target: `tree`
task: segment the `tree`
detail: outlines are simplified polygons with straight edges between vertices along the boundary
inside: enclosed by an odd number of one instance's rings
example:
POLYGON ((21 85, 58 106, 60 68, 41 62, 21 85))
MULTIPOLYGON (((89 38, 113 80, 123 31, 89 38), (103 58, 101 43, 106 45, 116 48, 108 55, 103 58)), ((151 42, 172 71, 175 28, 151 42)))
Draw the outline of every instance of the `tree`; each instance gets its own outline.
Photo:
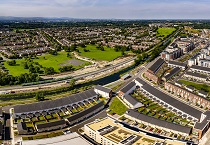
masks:
POLYGON ((35 95, 35 99, 38 101, 43 101, 44 99, 44 94, 42 93, 38 93, 35 95))
POLYGON ((48 67, 50 68, 45 67, 47 68, 44 68, 44 71, 46 75, 50 75, 55 74, 55 71, 53 67, 48 67))
POLYGON ((76 80, 75 79, 71 79, 70 83, 69 83, 72 88, 75 84, 76 82, 76 80))
POLYGON ((7 64, 11 66, 15 66, 16 64, 16 60, 10 60, 12 61, 7 61, 7 64))

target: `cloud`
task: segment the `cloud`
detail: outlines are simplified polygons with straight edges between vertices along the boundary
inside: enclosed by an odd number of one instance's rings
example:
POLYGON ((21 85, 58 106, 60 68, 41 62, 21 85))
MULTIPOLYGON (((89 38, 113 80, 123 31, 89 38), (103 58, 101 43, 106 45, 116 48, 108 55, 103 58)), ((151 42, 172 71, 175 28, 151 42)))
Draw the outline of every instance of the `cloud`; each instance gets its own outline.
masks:
POLYGON ((63 17, 86 18, 109 18, 142 19, 157 19, 161 18, 165 19, 182 18, 210 18, 210 2, 207 0, 200 0, 199 3, 194 0, 133 0, 0 0, 0 15, 5 16, 30 16, 53 17, 63 17))

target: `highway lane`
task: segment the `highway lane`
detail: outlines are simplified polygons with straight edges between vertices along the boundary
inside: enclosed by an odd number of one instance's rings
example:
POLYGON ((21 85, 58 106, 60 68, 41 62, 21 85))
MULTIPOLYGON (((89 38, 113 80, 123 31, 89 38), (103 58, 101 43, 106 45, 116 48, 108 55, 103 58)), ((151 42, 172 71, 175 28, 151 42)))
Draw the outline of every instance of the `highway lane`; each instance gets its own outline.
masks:
MULTIPOLYGON (((12 86, 8 87, 0 88, 0 91, 8 91, 20 89, 24 89, 24 88, 28 89, 37 87, 41 87, 57 84, 64 83, 66 81, 70 81, 71 79, 67 79, 65 80, 59 81, 47 83, 35 85, 25 86, 20 85, 18 86, 12 86)), ((72 79, 80 79, 85 77, 95 75, 102 72, 109 70, 115 69, 115 68, 120 66, 121 65, 126 64, 126 63, 134 61, 137 57, 134 57, 130 59, 119 63, 115 65, 104 68, 100 70, 95 71, 91 73, 83 74, 75 76, 74 75, 72 79)), ((176 33, 172 36, 171 36, 164 41, 163 43, 164 43, 168 42, 171 38, 177 35, 180 31, 180 29, 178 29, 176 33)), ((154 49, 155 47, 154 48, 147 51, 146 53, 148 53, 154 49)))
POLYGON ((40 87, 51 85, 62 83, 64 83, 66 81, 71 81, 73 79, 77 79, 86 78, 84 77, 95 75, 106 71, 115 69, 115 68, 130 62, 134 61, 136 58, 137 57, 133 57, 133 58, 126 60, 115 65, 111 66, 109 66, 100 70, 95 71, 90 73, 78 75, 77 76, 73 76, 73 78, 60 81, 47 83, 35 85, 25 86, 12 86, 8 87, 0 88, 0 91, 8 91, 17 89, 21 89, 25 88, 27 89, 31 88, 40 87))

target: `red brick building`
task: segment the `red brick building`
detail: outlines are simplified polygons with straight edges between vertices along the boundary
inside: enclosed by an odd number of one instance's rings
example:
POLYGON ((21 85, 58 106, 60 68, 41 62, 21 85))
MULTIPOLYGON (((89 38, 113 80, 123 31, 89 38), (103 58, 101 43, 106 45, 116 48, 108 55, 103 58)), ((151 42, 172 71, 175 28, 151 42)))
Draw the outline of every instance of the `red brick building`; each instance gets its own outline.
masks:
POLYGON ((210 102, 204 97, 199 96, 185 89, 175 85, 169 82, 165 82, 165 86, 164 84, 166 90, 173 92, 175 95, 180 96, 185 99, 194 104, 196 104, 200 105, 205 108, 208 108, 209 110, 210 106, 210 102))
POLYGON ((161 80, 160 78, 153 74, 148 71, 147 70, 144 74, 144 76, 150 80, 151 80, 157 84, 159 84, 161 80))

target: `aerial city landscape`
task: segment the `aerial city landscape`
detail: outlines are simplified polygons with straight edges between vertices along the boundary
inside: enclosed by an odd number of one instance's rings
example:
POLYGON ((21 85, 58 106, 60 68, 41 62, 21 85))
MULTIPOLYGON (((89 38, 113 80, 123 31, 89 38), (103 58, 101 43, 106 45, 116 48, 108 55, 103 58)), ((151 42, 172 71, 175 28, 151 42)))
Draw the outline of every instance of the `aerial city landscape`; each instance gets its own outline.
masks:
POLYGON ((130 145, 210 145, 210 22, 209 18, 210 8, 210 2, 203 0, 197 3, 193 0, 174 1, 168 2, 159 0, 155 1, 119 0, 114 1, 108 0, 103 2, 99 0, 75 0, 47 1, 36 0, 31 2, 24 0, 2 0, 0 4, 0 144, 5 145, 130 145))

